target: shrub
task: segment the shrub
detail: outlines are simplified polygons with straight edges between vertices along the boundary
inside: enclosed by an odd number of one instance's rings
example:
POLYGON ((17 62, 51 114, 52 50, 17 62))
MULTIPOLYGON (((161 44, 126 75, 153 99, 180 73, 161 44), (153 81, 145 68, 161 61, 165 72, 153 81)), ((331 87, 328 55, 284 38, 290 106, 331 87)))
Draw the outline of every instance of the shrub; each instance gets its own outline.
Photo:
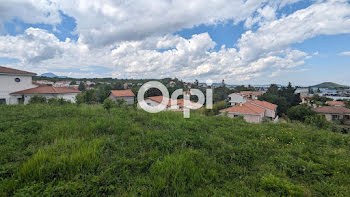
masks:
POLYGON ((103 105, 104 109, 105 109, 109 112, 111 111, 109 110, 113 107, 114 103, 110 98, 106 98, 108 99, 105 99, 103 105))
POLYGON ((62 98, 50 98, 49 100, 48 98, 48 103, 51 104, 58 105, 62 105, 71 103, 71 102, 66 100, 62 98))
POLYGON ((319 128, 326 129, 330 126, 331 123, 327 121, 325 117, 322 115, 312 115, 310 116, 306 116, 305 119, 305 123, 311 125, 315 126, 319 128))
POLYGON ((41 96, 37 95, 35 95, 31 97, 29 101, 29 104, 40 104, 47 103, 47 101, 46 97, 41 96))
POLYGON ((306 117, 309 116, 315 115, 316 114, 315 112, 311 110, 311 108, 306 105, 300 105, 292 107, 288 110, 288 117, 292 120, 297 120, 303 122, 304 122, 306 117))

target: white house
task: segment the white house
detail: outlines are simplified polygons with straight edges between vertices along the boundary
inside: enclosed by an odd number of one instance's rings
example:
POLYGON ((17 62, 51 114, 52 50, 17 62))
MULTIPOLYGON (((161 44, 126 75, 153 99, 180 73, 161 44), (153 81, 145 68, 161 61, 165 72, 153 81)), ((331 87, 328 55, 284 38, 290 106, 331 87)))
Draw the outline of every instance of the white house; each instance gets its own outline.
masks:
POLYGON ((247 92, 234 93, 229 95, 230 101, 232 107, 230 107, 226 109, 220 110, 221 115, 227 114, 227 116, 232 117, 242 116, 248 122, 254 123, 258 123, 262 122, 264 117, 268 118, 272 120, 276 118, 277 105, 264 101, 257 100, 252 98, 256 98, 258 97, 256 96, 261 94, 261 92, 249 92, 245 91, 247 92))
POLYGON ((233 106, 240 103, 245 103, 247 100, 247 98, 239 93, 233 93, 229 95, 228 96, 230 100, 231 101, 229 101, 232 106, 233 106))
POLYGON ((36 95, 42 96, 48 98, 46 99, 55 98, 62 98, 75 104, 75 100, 76 96, 81 92, 79 91, 74 89, 57 87, 49 86, 40 86, 33 88, 24 90, 11 93, 9 94, 13 97, 19 98, 23 99, 21 100, 24 104, 28 104, 30 98, 36 95))
POLYGON ((35 95, 39 95, 48 98, 63 98, 72 102, 75 102, 75 96, 81 92, 76 90, 67 88, 60 88, 49 86, 38 86, 34 84, 31 77, 37 75, 34 73, 8 68, 0 66, 0 103, 13 104, 28 103, 30 98, 35 95))
POLYGON ((134 93, 130 90, 113 90, 109 93, 108 97, 114 101, 117 102, 119 100, 123 100, 127 103, 125 104, 134 104, 134 97, 135 97, 134 93))
MULTIPOLYGON (((183 99, 172 100, 168 98, 166 98, 167 106, 166 110, 175 111, 182 111, 185 109, 197 109, 201 107, 203 106, 199 104, 191 101, 189 103, 187 107, 185 104, 185 100, 183 99)), ((146 103, 150 106, 157 106, 162 103, 163 97, 164 96, 154 96, 152 97, 148 97, 144 99, 146 103)))
POLYGON ((31 88, 38 87, 32 83, 32 76, 33 76, 37 75, 34 73, 18 70, 0 66, 0 103, 13 104, 17 104, 23 102, 23 98, 20 96, 11 96, 10 93, 14 92, 31 88))

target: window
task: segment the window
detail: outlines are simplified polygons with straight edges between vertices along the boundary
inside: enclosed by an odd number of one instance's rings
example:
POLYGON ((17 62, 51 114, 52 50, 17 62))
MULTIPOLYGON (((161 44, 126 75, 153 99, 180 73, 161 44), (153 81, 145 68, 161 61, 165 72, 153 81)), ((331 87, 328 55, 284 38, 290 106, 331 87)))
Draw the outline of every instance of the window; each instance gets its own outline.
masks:
POLYGON ((350 120, 350 115, 345 115, 344 118, 346 120, 350 120))
POLYGON ((20 82, 21 81, 20 78, 15 78, 15 82, 20 82))
POLYGON ((6 104, 6 99, 1 98, 0 100, 0 104, 6 104))
POLYGON ((337 115, 332 115, 332 120, 338 120, 339 118, 339 116, 337 115))

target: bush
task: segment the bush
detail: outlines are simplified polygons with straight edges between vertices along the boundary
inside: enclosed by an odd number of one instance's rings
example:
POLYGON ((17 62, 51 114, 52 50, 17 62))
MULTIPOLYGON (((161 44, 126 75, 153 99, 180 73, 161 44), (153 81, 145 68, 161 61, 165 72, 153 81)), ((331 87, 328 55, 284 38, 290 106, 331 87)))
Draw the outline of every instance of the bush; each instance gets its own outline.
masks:
POLYGON ((114 102, 109 98, 108 98, 104 100, 103 106, 109 113, 110 111, 110 109, 114 106, 114 102))
POLYGON ((30 98, 29 103, 30 104, 40 104, 47 103, 47 101, 46 97, 41 96, 37 95, 34 95, 34 96, 30 98))
POLYGON ((71 102, 66 100, 62 98, 50 98, 49 100, 48 98, 48 103, 51 104, 58 105, 62 105, 71 103, 71 102))
POLYGON ((297 120, 303 122, 304 122, 306 117, 308 116, 312 116, 316 114, 311 108, 306 105, 300 105, 292 107, 288 110, 288 117, 292 120, 297 120))
POLYGON ((306 116, 305 119, 305 123, 311 125, 315 126, 322 129, 327 129, 330 125, 331 123, 328 121, 326 119, 323 115, 319 115, 315 114, 317 115, 306 116))

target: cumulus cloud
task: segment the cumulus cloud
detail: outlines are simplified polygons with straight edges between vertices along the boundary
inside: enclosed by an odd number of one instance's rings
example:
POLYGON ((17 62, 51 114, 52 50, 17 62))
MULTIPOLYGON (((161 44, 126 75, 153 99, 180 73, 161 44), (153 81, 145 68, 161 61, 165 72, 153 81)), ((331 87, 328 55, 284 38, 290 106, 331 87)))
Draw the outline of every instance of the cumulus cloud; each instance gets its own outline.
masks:
POLYGON ((345 51, 340 53, 337 55, 344 56, 350 56, 350 51, 345 51))
POLYGON ((20 20, 26 23, 35 24, 39 23, 48 24, 57 24, 61 22, 59 11, 57 8, 58 5, 54 3, 47 0, 10 0, 12 1, 4 0, 0 0, 0 23, 11 20, 15 18, 20 20))
POLYGON ((149 78, 176 77, 188 80, 198 79, 204 81, 210 79, 214 81, 224 79, 228 82, 234 82, 247 80, 264 75, 274 77, 286 72, 300 72, 297 67, 304 64, 311 56, 305 52, 291 48, 291 45, 319 35, 331 35, 345 33, 350 33, 350 6, 347 1, 335 0, 318 3, 289 15, 277 19, 275 13, 277 9, 295 2, 295 0, 285 1, 262 1, 257 0, 239 1, 183 1, 179 0, 171 1, 113 1, 109 0, 99 1, 52 1, 51 5, 76 19, 79 39, 75 41, 68 39, 62 42, 52 34, 44 30, 35 28, 28 28, 22 35, 12 36, 0 36, 0 57, 7 57, 16 58, 21 61, 15 64, 18 68, 23 67, 36 72, 45 72, 51 68, 61 69, 60 75, 67 75, 75 77, 102 77, 97 73, 85 73, 63 72, 67 68, 87 68, 92 65, 103 66, 111 71, 109 76, 120 78, 149 78), (175 31, 200 24, 213 24, 230 20, 235 22, 244 21, 247 28, 257 24, 256 30, 247 30, 237 42, 236 46, 232 48, 221 47, 218 51, 214 50, 216 44, 208 33, 196 34, 188 39, 171 34, 175 31))

